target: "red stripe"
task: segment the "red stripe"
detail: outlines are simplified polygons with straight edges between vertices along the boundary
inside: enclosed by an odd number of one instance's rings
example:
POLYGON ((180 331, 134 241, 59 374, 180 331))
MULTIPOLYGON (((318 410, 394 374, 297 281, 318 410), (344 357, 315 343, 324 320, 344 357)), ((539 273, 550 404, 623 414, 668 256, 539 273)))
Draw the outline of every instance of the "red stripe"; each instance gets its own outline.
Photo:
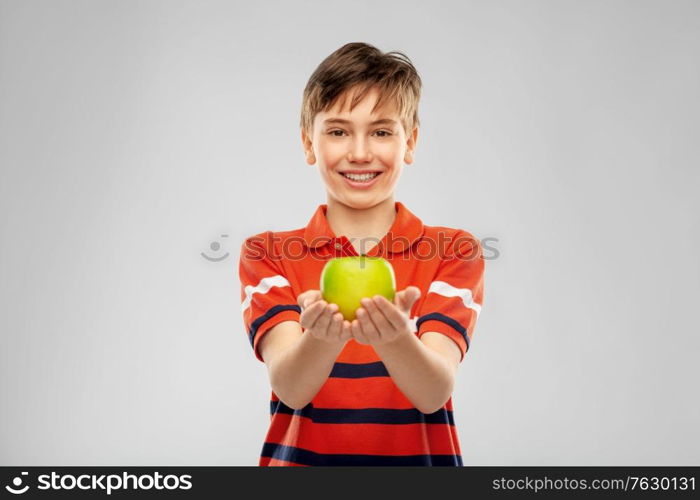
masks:
POLYGON ((345 408, 349 409, 374 408, 409 409, 415 407, 401 392, 390 377, 374 377, 353 379, 332 377, 327 379, 312 401, 314 407, 327 408, 345 408))
POLYGON ((364 345, 357 342, 353 339, 350 339, 346 344, 336 360, 337 362, 348 363, 368 363, 380 361, 380 359, 371 345, 364 345))
MULTIPOLYGON (((375 377, 355 379, 333 378, 327 380, 312 401, 313 406, 319 408, 331 408, 352 409, 375 408, 408 409, 414 408, 413 404, 401 392, 390 377, 375 377), (388 395, 389 391, 393 394, 388 395)), ((451 396, 444 405, 445 410, 453 411, 452 397, 451 396)), ((272 390, 271 395, 271 401, 276 402, 281 400, 272 390)))
POLYGON ((455 427, 444 424, 327 424, 315 423, 307 418, 286 414, 276 414, 265 441, 288 446, 297 447, 325 454, 363 454, 388 455, 461 454, 458 436, 455 427), (298 431, 303 424, 303 432, 298 431))

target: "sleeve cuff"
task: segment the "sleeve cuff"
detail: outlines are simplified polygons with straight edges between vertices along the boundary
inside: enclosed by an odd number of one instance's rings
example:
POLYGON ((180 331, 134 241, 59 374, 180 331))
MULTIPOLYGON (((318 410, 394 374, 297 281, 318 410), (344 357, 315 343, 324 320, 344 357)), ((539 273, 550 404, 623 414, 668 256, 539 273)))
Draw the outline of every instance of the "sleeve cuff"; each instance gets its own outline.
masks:
POLYGON ((459 348, 461 353, 460 363, 462 361, 469 347, 468 341, 465 337, 469 338, 465 329, 465 335, 463 335, 453 327, 440 320, 434 319, 427 319, 420 324, 417 334, 419 339, 425 333, 431 331, 441 333, 445 335, 455 342, 459 348))
POLYGON ((253 342, 253 348, 255 356, 259 361, 264 362, 264 360, 259 351, 259 341, 267 332, 270 329, 279 323, 291 320, 299 322, 300 320, 300 313, 293 309, 288 309, 280 312, 269 318, 258 326, 253 342))

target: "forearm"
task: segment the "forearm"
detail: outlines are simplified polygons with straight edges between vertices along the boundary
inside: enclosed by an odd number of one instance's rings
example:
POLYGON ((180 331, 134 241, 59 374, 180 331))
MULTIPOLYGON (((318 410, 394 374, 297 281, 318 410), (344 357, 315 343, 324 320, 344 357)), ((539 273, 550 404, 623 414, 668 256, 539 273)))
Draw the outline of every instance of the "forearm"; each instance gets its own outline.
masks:
POLYGON ((296 409, 302 408, 308 404, 319 391, 327 379, 338 356, 346 343, 332 344, 315 338, 305 331, 297 341, 278 354, 269 366, 270 379, 273 391, 286 405, 296 409))
POLYGON ((418 410, 424 413, 432 413, 438 410, 444 405, 451 395, 454 387, 454 376, 446 359, 437 352, 424 345, 414 333, 400 338, 393 342, 388 344, 373 346, 394 382, 401 391, 414 405, 418 410))

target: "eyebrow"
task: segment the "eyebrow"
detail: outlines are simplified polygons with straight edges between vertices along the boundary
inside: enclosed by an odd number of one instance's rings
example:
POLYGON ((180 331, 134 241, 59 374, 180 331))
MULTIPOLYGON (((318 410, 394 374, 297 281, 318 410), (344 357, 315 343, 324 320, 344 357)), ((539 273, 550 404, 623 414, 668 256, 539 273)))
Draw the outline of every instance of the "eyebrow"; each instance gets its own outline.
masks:
MULTIPOLYGON (((387 118, 383 118, 374 121, 369 124, 372 125, 378 125, 380 124, 395 125, 399 123, 395 120, 387 118)), ((348 120, 337 118, 331 118, 323 121, 324 125, 327 125, 335 123, 340 124, 344 124, 346 125, 352 123, 348 120)))

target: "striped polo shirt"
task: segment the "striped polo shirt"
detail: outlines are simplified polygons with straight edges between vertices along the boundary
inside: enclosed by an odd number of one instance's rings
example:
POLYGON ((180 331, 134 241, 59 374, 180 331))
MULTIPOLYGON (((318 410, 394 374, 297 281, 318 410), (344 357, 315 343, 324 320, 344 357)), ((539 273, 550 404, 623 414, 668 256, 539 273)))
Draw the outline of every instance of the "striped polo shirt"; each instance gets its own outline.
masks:
MULTIPOLYGON (((426 414, 419 412, 397 387, 371 345, 363 345, 350 338, 339 355, 327 380, 309 404, 300 411, 287 407, 272 390, 270 404, 270 423, 259 460, 259 466, 335 466, 374 465, 463 466, 462 457, 453 411, 452 396, 437 412, 426 414)), ((379 243, 371 242, 364 251, 366 255, 385 257, 394 267, 397 292, 412 284, 422 291, 411 310, 410 319, 415 336, 429 331, 442 333, 455 342, 464 357, 470 345, 483 300, 484 259, 480 242, 466 230, 426 225, 400 202, 395 202, 396 217, 390 230, 379 243)), ((334 235, 326 218, 327 204, 320 204, 305 228, 278 232, 266 231, 247 238, 241 246, 239 266, 243 323, 254 355, 263 362, 258 348, 260 339, 270 328, 283 321, 300 319, 299 294, 310 289, 320 289, 320 276, 325 263, 333 257, 358 255, 347 237, 334 235)))

